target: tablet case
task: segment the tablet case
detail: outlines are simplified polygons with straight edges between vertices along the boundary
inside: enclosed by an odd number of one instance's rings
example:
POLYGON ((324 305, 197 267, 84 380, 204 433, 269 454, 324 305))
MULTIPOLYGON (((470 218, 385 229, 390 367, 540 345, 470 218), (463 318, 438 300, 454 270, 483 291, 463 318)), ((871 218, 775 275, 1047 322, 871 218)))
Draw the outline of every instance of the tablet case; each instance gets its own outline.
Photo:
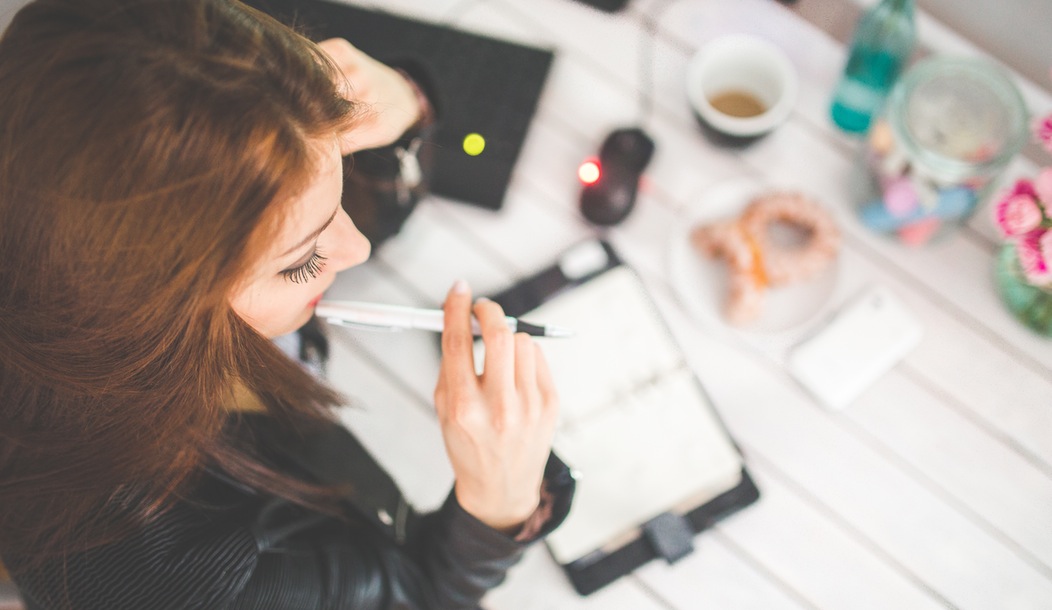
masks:
POLYGON ((426 76, 425 88, 438 113, 432 139, 425 146, 434 163, 429 190, 438 195, 495 210, 500 208, 554 58, 552 50, 533 47, 391 13, 329 0, 244 0, 248 4, 266 12, 317 40, 340 36, 379 61, 407 69, 415 78, 426 76), (486 143, 481 152, 466 153, 464 139, 473 134, 481 135, 486 143))
MULTIPOLYGON (((611 552, 595 551, 562 567, 579 594, 588 595, 653 559, 660 557, 671 563, 688 555, 693 549, 694 536, 720 519, 756 501, 759 497, 759 491, 743 465, 739 484, 681 515, 666 512, 641 525, 641 534, 633 540, 611 552)), ((510 288, 490 297, 503 306, 507 315, 520 316, 536 308, 553 297, 590 281, 608 271, 625 264, 608 242, 595 240, 605 257, 594 255, 599 250, 587 242, 569 250, 557 263, 519 282, 510 288), (588 251, 587 260, 567 260, 572 253, 588 251)))

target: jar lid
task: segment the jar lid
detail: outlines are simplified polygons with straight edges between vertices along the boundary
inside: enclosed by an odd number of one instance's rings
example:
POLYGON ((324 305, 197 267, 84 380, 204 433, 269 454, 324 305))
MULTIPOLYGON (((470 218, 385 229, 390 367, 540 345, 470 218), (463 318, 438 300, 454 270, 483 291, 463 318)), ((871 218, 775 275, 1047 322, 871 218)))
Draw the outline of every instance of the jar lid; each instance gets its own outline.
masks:
POLYGON ((984 60, 972 58, 934 56, 921 61, 909 69, 890 93, 888 110, 889 120, 899 141, 903 142, 912 158, 935 177, 947 180, 958 180, 977 175, 993 174, 1000 170, 1024 145, 1028 131, 1027 109, 1017 88, 1002 69, 984 60))

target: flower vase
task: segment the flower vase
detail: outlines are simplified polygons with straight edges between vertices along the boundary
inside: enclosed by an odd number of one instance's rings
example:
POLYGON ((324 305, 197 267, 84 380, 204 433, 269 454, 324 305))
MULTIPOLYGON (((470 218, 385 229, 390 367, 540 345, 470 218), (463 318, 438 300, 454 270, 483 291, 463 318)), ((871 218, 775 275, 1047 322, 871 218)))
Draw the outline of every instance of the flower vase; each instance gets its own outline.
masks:
POLYGON ((998 254, 995 275, 999 291, 1003 301, 1011 313, 1025 325, 1045 337, 1052 337, 1052 284, 1036 285, 1030 283, 1024 274, 1019 261, 1016 248, 1011 244, 1005 244, 998 254))

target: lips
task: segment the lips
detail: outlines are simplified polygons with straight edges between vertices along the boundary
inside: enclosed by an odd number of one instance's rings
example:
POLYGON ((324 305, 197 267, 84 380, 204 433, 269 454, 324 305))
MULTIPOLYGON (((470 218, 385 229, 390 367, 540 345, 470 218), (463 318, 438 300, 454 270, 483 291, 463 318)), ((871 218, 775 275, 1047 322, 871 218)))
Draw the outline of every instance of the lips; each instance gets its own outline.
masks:
POLYGON ((318 295, 318 296, 311 300, 308 305, 312 309, 316 307, 322 298, 323 295, 318 295))

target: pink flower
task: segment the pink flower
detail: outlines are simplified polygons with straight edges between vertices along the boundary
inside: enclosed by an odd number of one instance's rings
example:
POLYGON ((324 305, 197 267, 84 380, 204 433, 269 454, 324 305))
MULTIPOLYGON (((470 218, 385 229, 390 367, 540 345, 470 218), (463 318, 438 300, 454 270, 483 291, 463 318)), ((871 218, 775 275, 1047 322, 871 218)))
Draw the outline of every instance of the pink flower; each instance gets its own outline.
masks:
POLYGON ((995 207, 995 217, 997 225, 1006 237, 1023 236, 1038 228, 1043 219, 1041 210, 1035 198, 1030 194, 1013 193, 999 201, 995 207))
POLYGON ((1033 231, 1015 242, 1016 252, 1023 272, 1029 282, 1036 285, 1052 282, 1052 255, 1052 232, 1046 231, 1033 231))
POLYGON ((1034 132, 1042 145, 1052 154, 1052 115, 1049 115, 1041 119, 1036 120, 1034 124, 1034 132))
POLYGON ((1052 167, 1045 167, 1038 175, 1033 184, 1033 188, 1046 214, 1052 216, 1052 167))
POLYGON ((1035 190, 1032 182, 1026 179, 1019 179, 1014 185, 1012 190, 1009 196, 1016 195, 1028 195, 1036 198, 1037 194, 1035 190))

